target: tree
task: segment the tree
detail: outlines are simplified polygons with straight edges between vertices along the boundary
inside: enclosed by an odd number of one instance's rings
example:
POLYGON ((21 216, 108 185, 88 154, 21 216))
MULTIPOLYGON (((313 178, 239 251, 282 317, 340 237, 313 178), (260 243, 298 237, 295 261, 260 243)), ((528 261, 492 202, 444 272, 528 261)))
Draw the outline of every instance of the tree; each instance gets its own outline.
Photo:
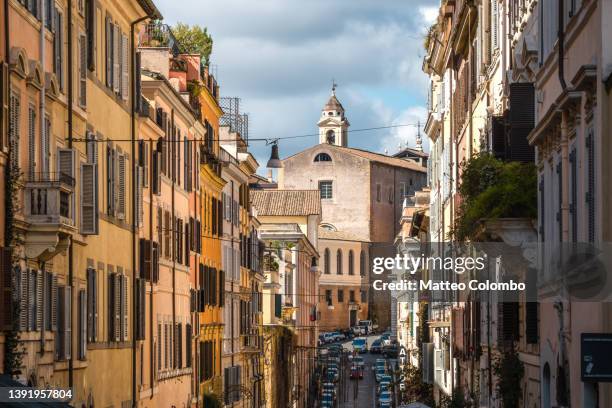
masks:
POLYGON ((192 26, 179 22, 172 29, 172 33, 181 46, 182 51, 191 54, 199 54, 201 57, 201 64, 206 67, 209 63, 209 60, 213 45, 213 41, 211 36, 207 31, 207 27, 202 27, 196 24, 192 26))

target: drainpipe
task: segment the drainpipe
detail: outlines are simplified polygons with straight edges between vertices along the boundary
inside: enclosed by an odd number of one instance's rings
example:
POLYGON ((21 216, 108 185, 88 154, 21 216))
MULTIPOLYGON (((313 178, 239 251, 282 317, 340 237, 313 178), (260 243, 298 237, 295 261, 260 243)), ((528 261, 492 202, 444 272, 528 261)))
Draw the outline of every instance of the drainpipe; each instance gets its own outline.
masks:
MULTIPOLYGON (((72 15, 73 11, 72 0, 68 0, 67 7, 67 12, 68 16, 67 23, 67 35, 68 39, 67 44, 68 49, 67 52, 67 74, 68 124, 68 148, 73 149, 73 58, 72 15)), ((68 269, 69 275, 68 282, 70 287, 74 288, 74 273, 73 269, 74 247, 73 241, 71 238, 68 251, 68 269)), ((73 364, 73 353, 71 352, 68 362, 69 374, 69 387, 72 388, 73 384, 74 369, 73 364)), ((71 327, 75 327, 74 323, 74 313, 71 313, 70 319, 71 323, 71 327)), ((71 310, 74 310, 73 305, 73 301, 74 297, 71 291, 71 310)))
MULTIPOLYGON (((39 34, 39 41, 40 61, 43 73, 43 85, 40 92, 40 101, 39 105, 40 111, 39 118, 40 122, 39 122, 41 138, 44 138, 45 126, 45 104, 46 100, 45 79, 44 73, 45 71, 44 65, 45 59, 45 1, 40 1, 41 24, 39 34)), ((40 340, 41 352, 44 352, 45 336, 45 328, 43 327, 40 333, 40 340)), ((41 165, 47 161, 49 157, 43 157, 41 153, 41 165)), ((45 262, 43 261, 40 265, 44 275, 45 266, 45 262)), ((4 2, 7 4, 8 0, 4 2)))
MULTIPOLYGON (((135 42, 134 38, 135 34, 135 26, 141 22, 154 17, 150 15, 146 15, 131 22, 130 27, 130 54, 131 59, 130 80, 132 87, 130 120, 131 136, 131 151, 132 195, 131 213, 132 217, 131 227, 132 233, 131 251, 132 255, 132 306, 132 341, 132 406, 136 408, 137 402, 137 360, 136 356, 137 352, 136 337, 136 306, 137 291, 136 280, 140 275, 140 271, 137 271, 136 257, 137 255, 136 245, 137 223, 136 219, 137 213, 136 193, 137 187, 135 184, 137 167, 136 166, 135 148, 136 140, 136 126, 135 119, 137 102, 141 95, 135 95, 135 71, 136 63, 135 42)), ((151 395, 153 395, 153 381, 151 384, 151 395)), ((150 206, 152 215, 152 200, 150 206)), ((151 291, 151 300, 153 296, 153 291, 151 291)), ((152 373, 153 362, 152 360, 151 369, 152 373)), ((153 322, 151 321, 151 327, 153 322)))

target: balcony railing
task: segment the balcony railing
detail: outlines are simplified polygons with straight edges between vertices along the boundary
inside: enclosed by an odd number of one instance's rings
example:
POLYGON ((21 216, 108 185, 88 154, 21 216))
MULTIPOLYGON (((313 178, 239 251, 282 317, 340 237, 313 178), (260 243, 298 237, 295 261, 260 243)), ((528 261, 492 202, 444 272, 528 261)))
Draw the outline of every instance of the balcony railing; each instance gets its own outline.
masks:
POLYGON ((28 222, 32 224, 64 224, 70 226, 74 226, 73 217, 73 201, 72 196, 75 182, 73 178, 63 173, 35 173, 26 183, 24 191, 25 193, 25 215, 28 222))
POLYGON ((139 46, 144 47, 164 47, 169 48, 174 56, 176 56, 182 53, 181 47, 180 45, 174 36, 171 29, 168 25, 157 22, 153 22, 146 25, 139 35, 139 46))

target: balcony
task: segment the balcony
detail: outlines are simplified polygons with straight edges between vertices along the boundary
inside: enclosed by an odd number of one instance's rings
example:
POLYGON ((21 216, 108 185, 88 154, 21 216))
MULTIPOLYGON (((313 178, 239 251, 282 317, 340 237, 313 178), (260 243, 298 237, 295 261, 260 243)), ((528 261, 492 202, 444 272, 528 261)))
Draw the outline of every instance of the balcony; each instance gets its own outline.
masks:
POLYGON ((146 25, 139 35, 139 47, 168 48, 175 57, 182 53, 180 45, 174 36, 169 26, 158 22, 154 22, 146 25))
POLYGON ((26 182, 24 190, 24 210, 25 220, 29 225, 26 235, 26 253, 29 258, 38 258, 42 260, 50 258, 67 247, 70 237, 76 230, 74 219, 74 188, 75 182, 73 178, 63 173, 36 173, 26 182))

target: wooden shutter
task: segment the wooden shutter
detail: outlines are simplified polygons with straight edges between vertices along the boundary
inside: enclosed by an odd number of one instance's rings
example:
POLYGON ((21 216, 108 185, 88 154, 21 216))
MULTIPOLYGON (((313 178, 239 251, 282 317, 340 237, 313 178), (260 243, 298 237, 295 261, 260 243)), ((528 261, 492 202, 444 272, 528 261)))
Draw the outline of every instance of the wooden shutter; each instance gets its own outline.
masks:
POLYGON ((161 194, 161 163, 162 165, 161 157, 161 153, 154 149, 152 157, 152 166, 151 187, 153 190, 153 194, 157 195, 161 194))
POLYGON ((63 48, 64 44, 63 23, 63 16, 56 7, 54 10, 55 24, 55 32, 53 45, 54 57, 54 71, 56 75, 61 88, 65 87, 64 86, 63 65, 63 48))
POLYGON ((535 89, 533 83, 512 83, 510 86, 509 133, 507 158, 512 161, 519 161, 525 163, 533 163, 535 159, 534 146, 530 146, 527 139, 535 124, 535 89))
POLYGON ((595 226, 596 228, 595 219, 595 144, 593 128, 591 126, 587 131, 586 144, 587 152, 587 188, 586 197, 588 221, 588 228, 587 232, 588 242, 595 242, 595 226))
POLYGON ((187 367, 191 367, 192 365, 192 328, 191 324, 187 323, 185 327, 185 352, 186 362, 185 366, 187 367))
POLYGON ((115 24, 112 24, 112 29, 113 33, 112 38, 113 60, 113 89, 115 93, 119 94, 121 89, 121 71, 120 66, 121 62, 120 59, 122 54, 121 51, 121 40, 119 26, 115 24))
POLYGON ((150 281, 152 274, 152 264, 151 260, 152 252, 151 241, 143 238, 139 239, 139 249, 140 257, 139 255, 140 263, 139 261, 140 271, 140 276, 145 279, 150 281))
POLYGON ((59 359, 62 360, 71 358, 72 335, 71 314, 71 286, 63 286, 58 288, 59 312, 59 322, 60 326, 59 331, 59 359))
POLYGON ((51 288, 50 299, 51 309, 50 330, 56 332, 58 329, 58 315, 59 309, 58 311, 59 294, 58 279, 57 274, 53 273, 51 280, 51 288))
POLYGON ((142 278, 138 278, 136 281, 137 288, 136 295, 136 315, 137 319, 136 326, 135 340, 145 340, 146 322, 146 305, 145 307, 146 295, 145 285, 146 281, 142 278))
POLYGON ((34 105, 29 105, 28 114, 28 178, 33 179, 35 174, 36 168, 36 111, 34 105))
POLYGON ((578 238, 577 231, 578 233, 577 210, 577 204, 578 199, 577 190, 577 164, 576 149, 577 148, 573 147, 570 152, 569 156, 570 168, 570 181, 571 195, 569 213, 570 211, 571 233, 571 242, 577 242, 578 238))
POLYGON ((20 99, 18 95, 12 93, 10 97, 10 106, 9 129, 9 142, 10 164, 15 169, 19 167, 19 152, 20 130, 20 99))
POLYGON ((35 272, 36 279, 35 300, 35 325, 34 330, 39 331, 44 330, 43 323, 44 301, 44 291, 43 293, 44 285, 44 278, 43 271, 37 269, 35 272))
POLYGON ((135 108, 137 112, 140 112, 142 108, 142 94, 141 71, 141 53, 137 51, 135 54, 135 65, 134 69, 135 75, 135 80, 133 86, 134 87, 133 96, 135 99, 135 108))
MULTIPOLYGON (((537 344, 539 337, 539 321, 538 311, 539 307, 537 302, 526 302, 525 305, 525 319, 526 341, 529 344, 537 344)), ((528 284, 535 285, 535 283, 530 283, 528 284)))
POLYGON ((121 36, 121 96, 124 101, 127 101, 129 93, 129 78, 128 74, 129 72, 129 50, 128 39, 126 35, 122 33, 121 36))
POLYGON ((128 305, 127 301, 128 287, 128 283, 126 275, 119 275, 120 297, 120 305, 119 303, 120 311, 120 335, 121 341, 128 341, 128 305))
POLYGON ((79 38, 79 104, 81 107, 85 107, 87 103, 87 64, 87 37, 84 35, 80 35, 79 38))
POLYGON ((96 206, 97 200, 96 196, 97 192, 97 179, 96 164, 82 163, 81 166, 81 233, 85 235, 93 235, 98 233, 98 212, 96 206))
POLYGON ((118 166, 116 190, 117 190, 117 218, 122 219, 122 220, 126 218, 126 156, 123 154, 118 154, 118 166))
POLYGON ((87 295, 86 290, 79 290, 78 303, 78 360, 85 360, 86 356, 88 333, 89 329, 88 320, 88 299, 87 295))
POLYGON ((13 322, 13 318, 12 314, 13 310, 13 283, 12 260, 12 253, 10 248, 0 248, 0 326, 0 330, 11 328, 13 322))
POLYGON ((37 271, 33 269, 28 269, 27 272, 27 330, 32 331, 36 331, 36 293, 37 275, 37 271))
POLYGON ((562 161, 559 161, 556 166, 557 182, 557 210, 556 217, 558 228, 558 234, 559 242, 563 242, 563 223, 562 210, 563 188, 562 165, 562 161))
POLYGON ((136 182, 135 180, 136 188, 136 225, 141 227, 143 223, 144 208, 143 210, 143 182, 142 182, 144 170, 143 167, 138 166, 136 169, 136 182))
POLYGON ((74 150, 70 149, 58 148, 58 173, 60 173, 60 177, 64 176, 68 176, 70 180, 74 181, 74 175, 75 159, 74 150))
POLYGON ((113 87, 113 50, 112 45, 113 27, 111 22, 111 18, 107 16, 105 19, 105 30, 106 64, 106 85, 111 88, 113 87))
POLYGON ((160 251, 160 246, 157 242, 153 242, 152 245, 152 281, 154 282, 158 282, 159 280, 159 260, 161 249, 160 251))
POLYGON ((85 13, 86 11, 87 49, 87 66, 90 71, 95 71, 96 67, 96 37, 97 31, 96 22, 97 24, 96 13, 95 0, 87 0, 86 8, 85 13))
POLYGON ((95 281, 96 280, 95 271, 93 268, 87 268, 87 303, 86 307, 87 329, 86 337, 88 342, 93 342, 93 332, 94 326, 93 319, 93 300, 94 296, 93 296, 95 281))

